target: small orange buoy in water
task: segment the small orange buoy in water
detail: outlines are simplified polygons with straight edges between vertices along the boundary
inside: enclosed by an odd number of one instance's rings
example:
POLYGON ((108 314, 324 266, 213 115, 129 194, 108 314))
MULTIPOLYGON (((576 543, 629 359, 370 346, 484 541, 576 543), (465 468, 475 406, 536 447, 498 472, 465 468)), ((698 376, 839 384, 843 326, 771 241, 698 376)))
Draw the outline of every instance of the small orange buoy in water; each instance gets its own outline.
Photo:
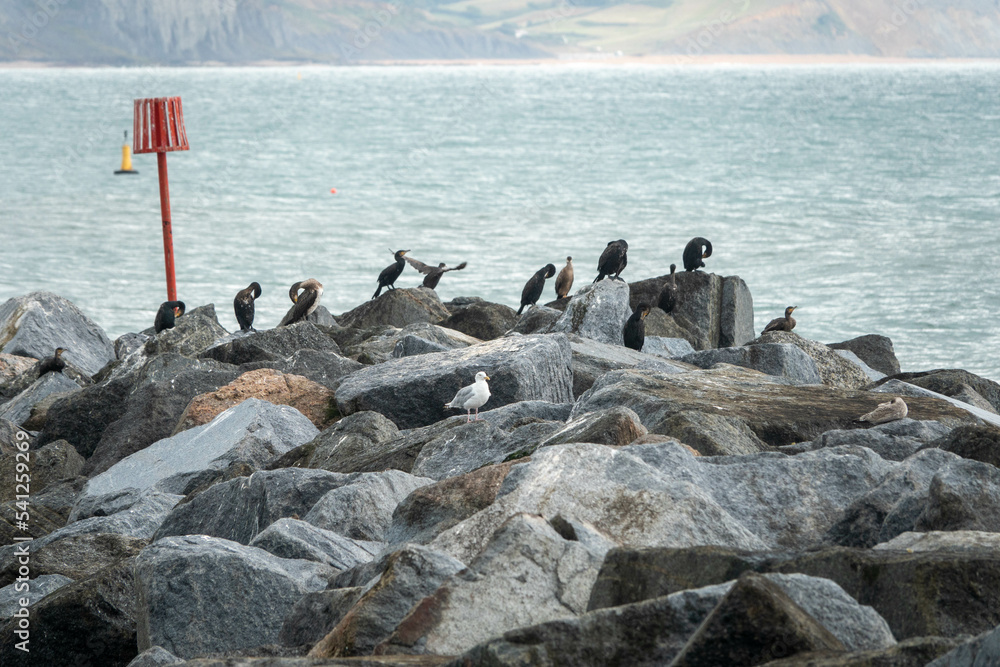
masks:
POLYGON ((337 194, 337 189, 335 188, 331 188, 330 191, 331 194, 337 194))

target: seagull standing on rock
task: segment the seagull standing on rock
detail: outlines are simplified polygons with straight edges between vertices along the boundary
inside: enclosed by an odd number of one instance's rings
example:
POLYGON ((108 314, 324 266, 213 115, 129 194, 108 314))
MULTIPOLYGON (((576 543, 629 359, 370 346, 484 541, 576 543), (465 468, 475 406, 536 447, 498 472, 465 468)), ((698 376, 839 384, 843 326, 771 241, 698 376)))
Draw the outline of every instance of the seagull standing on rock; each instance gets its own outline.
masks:
POLYGON ((449 403, 445 404, 444 408, 467 409, 467 423, 472 421, 472 410, 475 409, 475 420, 479 420, 478 413, 478 409, 488 401, 491 395, 487 381, 491 379, 485 372, 481 371, 476 374, 474 383, 461 389, 449 403))

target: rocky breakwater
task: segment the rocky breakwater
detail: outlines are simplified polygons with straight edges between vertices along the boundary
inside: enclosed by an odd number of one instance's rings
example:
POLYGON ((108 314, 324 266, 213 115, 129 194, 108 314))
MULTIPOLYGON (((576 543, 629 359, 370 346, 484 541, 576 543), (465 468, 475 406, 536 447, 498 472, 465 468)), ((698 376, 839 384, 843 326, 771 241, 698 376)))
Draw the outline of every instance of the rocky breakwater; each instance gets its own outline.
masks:
POLYGON ((686 305, 661 318, 642 353, 621 347, 620 327, 637 299, 650 300, 663 280, 589 284, 555 308, 530 308, 518 319, 508 307, 468 297, 443 305, 431 289, 393 290, 344 315, 269 331, 227 333, 210 305, 191 310, 171 331, 127 334, 111 345, 84 315, 54 295, 32 294, 0 305, 0 331, 13 346, 1 360, 0 427, 0 659, 3 665, 83 663, 137 667, 163 664, 305 666, 367 657, 381 665, 925 665, 995 664, 1000 612, 1000 385, 957 369, 901 373, 888 338, 870 336, 829 346, 786 332, 753 339, 750 292, 739 278, 696 273, 677 277, 686 305), (87 366, 81 353, 62 385, 40 391, 34 360, 56 344, 104 359, 87 366), (476 422, 442 408, 480 370, 489 374, 492 396, 476 422), (13 481, 20 441, 30 443, 31 501, 27 526, 18 523, 13 481), (854 421, 889 397, 906 396, 907 418, 874 427, 854 421), (21 595, 17 537, 31 536, 29 594, 21 595), (22 597, 26 598, 32 641, 29 655, 15 649, 22 597))

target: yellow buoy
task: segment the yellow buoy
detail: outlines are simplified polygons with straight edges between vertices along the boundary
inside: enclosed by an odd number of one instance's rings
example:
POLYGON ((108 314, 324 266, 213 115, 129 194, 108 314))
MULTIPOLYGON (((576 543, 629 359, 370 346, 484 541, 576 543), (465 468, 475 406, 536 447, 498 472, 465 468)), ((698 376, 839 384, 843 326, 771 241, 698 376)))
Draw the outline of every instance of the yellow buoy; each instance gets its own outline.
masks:
POLYGON ((124 143, 122 146, 122 160, 121 169, 114 172, 116 175, 121 174, 138 174, 138 171, 132 169, 131 147, 128 145, 127 134, 127 129, 124 134, 124 143))

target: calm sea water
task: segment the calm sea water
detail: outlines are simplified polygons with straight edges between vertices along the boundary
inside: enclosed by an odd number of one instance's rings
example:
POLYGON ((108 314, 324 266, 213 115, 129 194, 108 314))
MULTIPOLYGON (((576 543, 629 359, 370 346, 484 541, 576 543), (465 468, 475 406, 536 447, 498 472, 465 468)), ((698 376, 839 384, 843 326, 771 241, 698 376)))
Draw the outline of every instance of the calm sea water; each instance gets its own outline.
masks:
MULTIPOLYGON (((392 260, 388 249, 406 248, 425 263, 469 261, 469 269, 446 275, 438 289, 442 299, 471 294, 516 306, 523 283, 540 266, 574 256, 579 286, 596 276, 596 259, 607 242, 620 237, 630 241, 628 280, 664 274, 692 236, 707 236, 716 248, 707 270, 744 277, 754 296, 757 328, 795 304, 800 334, 826 343, 874 332, 892 337, 904 371, 959 366, 1000 381, 1000 281, 1000 66, 930 66, 704 67, 544 67, 0 70, 0 300, 42 288, 72 299, 113 336, 147 327, 165 294, 155 157, 135 156, 139 177, 116 177, 123 129, 131 129, 133 97, 182 95, 191 151, 168 156, 180 298, 190 307, 214 301, 223 325, 233 330, 232 296, 254 279, 265 288, 257 307, 259 327, 273 326, 288 307, 287 285, 312 276, 325 284, 324 304, 337 314, 371 297, 378 272, 392 260)), ((408 267, 397 285, 417 285, 421 278, 408 267)))

